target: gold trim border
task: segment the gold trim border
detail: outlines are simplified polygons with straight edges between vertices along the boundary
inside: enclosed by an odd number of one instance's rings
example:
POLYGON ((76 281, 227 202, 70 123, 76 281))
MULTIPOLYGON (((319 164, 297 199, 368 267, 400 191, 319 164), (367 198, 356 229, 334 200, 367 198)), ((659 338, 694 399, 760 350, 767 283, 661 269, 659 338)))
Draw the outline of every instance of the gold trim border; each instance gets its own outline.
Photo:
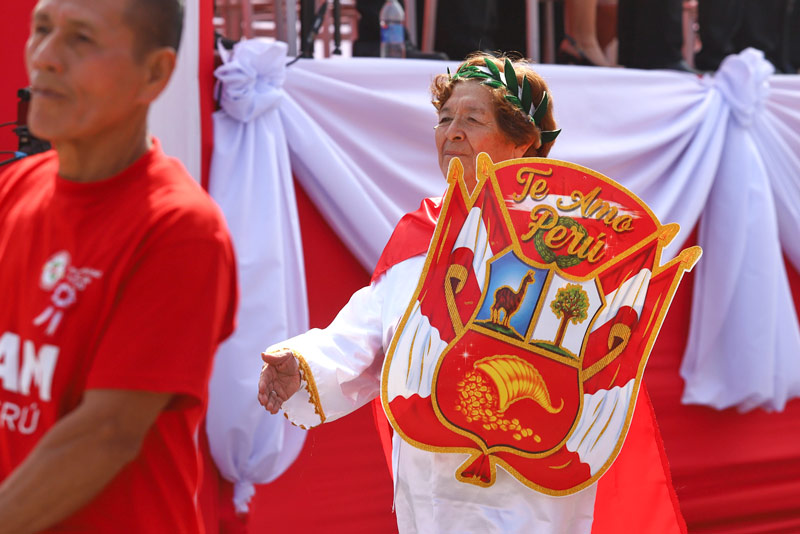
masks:
MULTIPOLYGON (((306 381, 304 388, 309 395, 309 403, 313 405, 315 412, 320 418, 320 424, 324 423, 326 419, 321 403, 316 382, 310 367, 305 358, 299 353, 293 349, 288 347, 284 347, 269 352, 272 353, 283 350, 291 352, 297 361, 299 366, 299 370, 301 375, 301 388, 302 386, 302 381, 306 381)), ((295 425, 300 427, 305 429, 303 425, 295 425)))

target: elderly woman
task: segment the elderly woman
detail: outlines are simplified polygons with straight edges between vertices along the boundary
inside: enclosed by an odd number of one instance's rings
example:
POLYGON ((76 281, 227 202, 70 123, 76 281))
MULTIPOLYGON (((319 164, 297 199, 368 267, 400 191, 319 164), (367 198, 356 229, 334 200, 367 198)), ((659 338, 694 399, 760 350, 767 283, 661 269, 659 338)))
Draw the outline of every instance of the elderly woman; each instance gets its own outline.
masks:
MULTIPOLYGON (((425 262, 425 255, 439 211, 438 201, 427 199, 420 211, 401 220, 384 252, 371 285, 356 292, 327 329, 310 331, 272 347, 263 357, 265 363, 259 382, 259 401, 273 414, 281 408, 291 421, 306 428, 347 415, 381 394, 381 368, 399 323, 414 294, 425 262)), ((395 506, 400 533, 466 533, 591 532, 594 501, 594 488, 566 497, 551 497, 526 488, 507 472, 498 468, 495 482, 487 488, 458 481, 453 474, 469 455, 428 451, 406 442, 396 432, 392 442, 395 486, 395 506)), ((476 156, 484 151, 496 162, 519 157, 546 157, 557 134, 546 82, 524 62, 510 63, 485 55, 473 55, 452 75, 437 75, 432 84, 433 103, 439 113, 435 136, 440 168, 445 175, 452 158, 459 158, 464 168, 464 177, 468 190, 476 185, 476 156), (517 80, 509 81, 504 74, 512 64, 517 80), (539 103, 526 110, 523 102, 539 103)), ((422 375, 433 376, 432 369, 423 369, 422 375)))

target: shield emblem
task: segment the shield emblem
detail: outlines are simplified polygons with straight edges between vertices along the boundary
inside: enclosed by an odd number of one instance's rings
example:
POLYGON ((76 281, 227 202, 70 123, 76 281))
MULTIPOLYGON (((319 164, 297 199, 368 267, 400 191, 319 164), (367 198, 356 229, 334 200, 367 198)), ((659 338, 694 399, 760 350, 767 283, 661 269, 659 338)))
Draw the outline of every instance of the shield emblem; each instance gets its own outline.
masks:
POLYGON ((660 265, 660 250, 677 233, 677 225, 662 226, 646 205, 626 189, 596 172, 569 163, 531 158, 494 164, 485 153, 478 157, 478 184, 472 192, 466 191, 459 160, 452 161, 448 178, 449 186, 417 290, 395 334, 384 364, 381 396, 388 419, 403 439, 420 448, 444 453, 469 452, 469 458, 453 475, 463 482, 485 487, 494 484, 498 466, 534 490, 553 495, 571 494, 592 484, 609 468, 620 449, 631 418, 646 359, 682 273, 693 265, 701 253, 695 246, 665 265, 660 265))

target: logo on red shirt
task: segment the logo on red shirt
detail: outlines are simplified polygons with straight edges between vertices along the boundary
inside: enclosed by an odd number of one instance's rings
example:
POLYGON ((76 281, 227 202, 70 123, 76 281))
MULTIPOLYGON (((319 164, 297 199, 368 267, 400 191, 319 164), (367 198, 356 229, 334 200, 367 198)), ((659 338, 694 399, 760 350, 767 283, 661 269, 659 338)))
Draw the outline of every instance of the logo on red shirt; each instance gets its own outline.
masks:
POLYGON ((71 265, 71 255, 66 251, 62 250, 53 254, 43 267, 39 286, 46 291, 51 291, 51 302, 33 321, 34 325, 39 326, 45 325, 45 333, 52 336, 57 330, 66 311, 76 303, 80 291, 84 290, 93 280, 98 279, 102 276, 102 272, 92 268, 83 267, 79 268, 71 265))

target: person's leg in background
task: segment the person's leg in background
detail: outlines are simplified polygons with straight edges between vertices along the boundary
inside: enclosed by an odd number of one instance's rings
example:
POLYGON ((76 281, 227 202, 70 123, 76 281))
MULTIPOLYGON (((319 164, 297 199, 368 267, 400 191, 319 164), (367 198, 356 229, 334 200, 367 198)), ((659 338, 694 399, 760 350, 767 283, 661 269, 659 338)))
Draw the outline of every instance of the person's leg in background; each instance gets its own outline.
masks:
POLYGON ((787 0, 743 0, 743 22, 734 38, 734 44, 737 52, 749 47, 755 48, 764 52, 765 56, 776 68, 780 72, 786 71, 787 66, 782 55, 782 42, 784 23, 787 16, 787 0))
POLYGON ((497 23, 497 0, 471 0, 467 3, 463 0, 438 0, 436 35, 434 48, 445 53, 451 59, 460 61, 467 55, 478 50, 490 52, 494 51, 496 47, 494 36, 497 23))
POLYGON ((699 35, 702 47, 695 57, 695 68, 704 71, 715 71, 725 57, 738 51, 735 46, 734 39, 742 24, 744 11, 744 0, 698 0, 698 15, 699 35))
POLYGON ((692 70, 682 58, 682 0, 618 0, 619 63, 630 68, 655 69, 667 69, 692 72, 692 70))
POLYGON ((613 65, 618 65, 618 56, 617 21, 618 16, 617 11, 617 0, 598 0, 597 21, 597 35, 600 46, 609 62, 613 65))
POLYGON ((617 61, 620 65, 627 66, 633 61, 633 50, 629 43, 635 40, 635 0, 619 0, 617 8, 617 26, 618 48, 618 56, 617 61), (621 43, 627 43, 623 47, 621 43))
POLYGON ((788 7, 789 15, 787 19, 784 34, 784 46, 790 73, 800 73, 800 1, 796 0, 789 0, 789 5, 788 7))
POLYGON ((381 7, 383 6, 384 0, 356 0, 356 8, 359 14, 358 23, 358 35, 357 39, 353 44, 353 56, 380 56, 380 22, 379 15, 381 7))
POLYGON ((599 44, 597 32, 597 0, 564 0, 564 38, 559 47, 559 63, 565 63, 601 66, 612 66, 599 44))
POLYGON ((516 52, 523 56, 527 56, 527 28, 526 24, 527 10, 527 6, 525 0, 500 0, 496 2, 496 15, 498 23, 496 24, 493 39, 497 50, 507 52, 516 52))

